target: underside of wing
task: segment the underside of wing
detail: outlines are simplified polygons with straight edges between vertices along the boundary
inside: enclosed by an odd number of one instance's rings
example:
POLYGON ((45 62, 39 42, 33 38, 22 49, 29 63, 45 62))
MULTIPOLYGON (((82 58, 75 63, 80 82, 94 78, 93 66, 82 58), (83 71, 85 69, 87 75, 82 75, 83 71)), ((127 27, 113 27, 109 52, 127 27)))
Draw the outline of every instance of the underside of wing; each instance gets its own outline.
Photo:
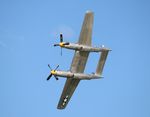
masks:
POLYGON ((86 15, 85 13, 84 21, 82 25, 82 29, 81 30, 79 39, 78 43, 84 45, 89 45, 90 47, 91 43, 92 33, 93 22, 94 16, 93 12, 89 11, 87 11, 86 15))
MULTIPOLYGON (((85 14, 84 20, 81 31, 79 39, 78 44, 87 45, 91 45, 92 30, 93 22, 93 12, 90 12, 90 11, 85 14)), ((80 81, 79 79, 67 79, 61 96, 57 107, 59 109, 64 109, 68 103, 74 92, 80 81)), ((87 52, 75 51, 74 57, 71 65, 70 71, 74 73, 83 73, 85 68, 86 63, 89 55, 89 52, 87 52)))
MULTIPOLYGON (((65 85, 60 99, 57 107, 59 109, 64 109, 68 103, 74 92, 80 81, 79 79, 67 79, 65 85)), ((86 64, 89 53, 87 52, 82 52, 76 51, 74 57, 73 61, 72 62, 71 68, 71 72, 78 73, 83 73, 85 68, 85 64, 86 64)))
POLYGON ((74 79, 67 79, 64 87, 63 92, 61 96, 60 100, 57 107, 59 109, 64 109, 68 103, 70 99, 71 98, 73 93, 75 90, 80 80, 74 79))

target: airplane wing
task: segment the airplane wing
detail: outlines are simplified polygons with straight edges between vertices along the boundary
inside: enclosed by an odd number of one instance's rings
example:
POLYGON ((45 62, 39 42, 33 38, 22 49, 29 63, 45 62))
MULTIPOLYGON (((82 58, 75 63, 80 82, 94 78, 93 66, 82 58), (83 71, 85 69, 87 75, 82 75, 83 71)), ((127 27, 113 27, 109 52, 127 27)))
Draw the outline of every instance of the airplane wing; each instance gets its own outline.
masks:
MULTIPOLYGON (((79 39, 78 44, 87 45, 91 45, 92 30, 93 22, 93 12, 90 12, 90 11, 85 14, 84 20, 81 31, 79 39)), ((57 107, 59 109, 64 109, 68 103, 74 92, 80 81, 79 79, 67 79, 61 96, 57 107)), ((70 71, 76 73, 83 73, 85 68, 86 63, 88 58, 89 52, 87 52, 75 51, 74 57, 71 65, 70 71)))

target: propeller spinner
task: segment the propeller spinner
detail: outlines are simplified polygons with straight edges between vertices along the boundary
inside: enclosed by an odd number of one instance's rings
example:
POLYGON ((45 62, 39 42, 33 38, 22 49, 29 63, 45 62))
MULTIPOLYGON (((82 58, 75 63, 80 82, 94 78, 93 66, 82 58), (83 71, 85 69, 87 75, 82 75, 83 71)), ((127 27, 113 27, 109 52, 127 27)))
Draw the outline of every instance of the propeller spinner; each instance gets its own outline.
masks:
POLYGON ((53 70, 50 66, 48 63, 48 67, 50 68, 51 72, 49 76, 47 78, 48 81, 52 76, 53 75, 57 81, 58 79, 59 78, 55 75, 57 68, 58 70, 59 65, 53 70))
POLYGON ((58 44, 54 44, 54 46, 60 46, 61 48, 61 56, 62 54, 62 47, 65 45, 69 45, 69 42, 63 42, 63 34, 61 32, 60 37, 60 43, 58 44))

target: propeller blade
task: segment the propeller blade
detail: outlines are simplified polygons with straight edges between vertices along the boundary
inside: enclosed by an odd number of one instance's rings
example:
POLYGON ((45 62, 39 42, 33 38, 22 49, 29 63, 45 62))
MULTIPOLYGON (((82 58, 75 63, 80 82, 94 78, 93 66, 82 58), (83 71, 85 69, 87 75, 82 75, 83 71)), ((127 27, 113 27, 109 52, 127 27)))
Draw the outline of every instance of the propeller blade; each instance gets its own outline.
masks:
POLYGON ((61 48, 61 57, 62 55, 62 46, 61 48))
POLYGON ((51 71, 52 69, 48 63, 48 67, 50 68, 51 71))
POLYGON ((52 76, 52 74, 50 74, 47 79, 48 81, 52 76))
POLYGON ((59 44, 54 44, 54 46, 59 46, 59 44))
POLYGON ((60 34, 60 42, 63 42, 63 36, 64 35, 60 34))
POLYGON ((69 42, 67 42, 62 45, 69 45, 69 42))
POLYGON ((54 71, 58 69, 59 65, 58 64, 54 71))
POLYGON ((56 76, 54 76, 56 80, 58 80, 60 79, 56 76))

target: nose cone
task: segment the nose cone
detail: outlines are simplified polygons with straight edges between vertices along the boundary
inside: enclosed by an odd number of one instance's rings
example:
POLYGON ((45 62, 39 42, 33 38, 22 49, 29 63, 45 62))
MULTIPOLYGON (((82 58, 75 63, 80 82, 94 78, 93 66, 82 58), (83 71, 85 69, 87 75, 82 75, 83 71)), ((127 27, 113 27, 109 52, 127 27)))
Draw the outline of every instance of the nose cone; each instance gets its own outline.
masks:
POLYGON ((53 70, 52 69, 51 74, 55 75, 57 73, 55 72, 57 71, 53 70))
POLYGON ((59 47, 63 47, 64 45, 63 44, 65 43, 62 42, 58 44, 61 46, 59 47))

